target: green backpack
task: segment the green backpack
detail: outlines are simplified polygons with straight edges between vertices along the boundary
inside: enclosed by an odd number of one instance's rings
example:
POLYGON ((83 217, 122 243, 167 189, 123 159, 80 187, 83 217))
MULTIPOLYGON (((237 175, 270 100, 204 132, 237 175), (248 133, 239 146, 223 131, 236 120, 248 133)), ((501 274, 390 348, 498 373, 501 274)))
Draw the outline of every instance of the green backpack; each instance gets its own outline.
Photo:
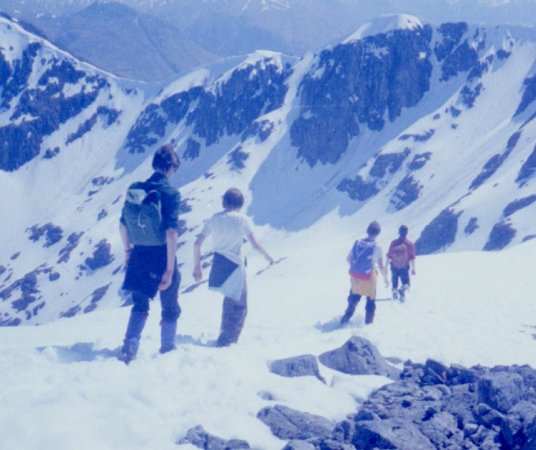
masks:
POLYGON ((128 187, 125 201, 122 212, 122 216, 126 224, 129 240, 133 245, 146 246, 159 246, 165 244, 165 231, 162 225, 161 202, 161 193, 150 185, 144 182, 137 182, 128 187))

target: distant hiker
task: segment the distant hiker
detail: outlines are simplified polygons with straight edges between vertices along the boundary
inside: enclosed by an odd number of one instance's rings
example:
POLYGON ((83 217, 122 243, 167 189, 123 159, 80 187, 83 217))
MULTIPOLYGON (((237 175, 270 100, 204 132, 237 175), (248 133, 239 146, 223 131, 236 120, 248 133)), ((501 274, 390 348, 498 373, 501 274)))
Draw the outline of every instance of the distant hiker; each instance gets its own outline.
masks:
POLYGON ((213 249, 213 260, 209 278, 209 287, 222 293, 224 297, 220 334, 216 342, 217 346, 222 347, 237 342, 242 330, 247 312, 247 290, 246 283, 245 262, 242 252, 242 245, 246 238, 258 252, 262 254, 271 265, 275 262, 257 241, 252 232, 249 220, 239 212, 244 203, 244 197, 241 191, 235 188, 231 188, 224 193, 222 200, 223 211, 216 213, 206 221, 203 229, 196 239, 194 246, 194 267, 193 276, 196 281, 200 281, 202 277, 202 271, 200 261, 202 244, 207 236, 212 235, 213 249))
POLYGON ((388 279, 386 266, 384 265, 381 248, 376 242, 376 237, 380 234, 381 230, 379 223, 374 221, 369 224, 367 228, 367 237, 356 241, 346 259, 350 265, 350 272, 351 289, 347 299, 348 304, 345 312, 340 321, 342 325, 347 324, 353 315, 360 299, 363 295, 367 297, 365 309, 366 313, 365 318, 365 323, 369 324, 373 323, 376 306, 375 302, 376 296, 377 271, 376 266, 379 268, 384 278, 386 287, 388 287, 388 279))
POLYGON ((177 267, 175 254, 179 228, 178 215, 180 199, 179 192, 169 184, 169 179, 178 169, 180 165, 179 158, 171 145, 164 145, 155 152, 152 162, 154 172, 145 182, 137 182, 129 186, 120 221, 120 232, 125 252, 126 274, 122 288, 131 292, 133 304, 122 348, 122 360, 128 364, 137 354, 140 338, 149 312, 149 302, 160 290, 161 312, 161 342, 160 353, 174 350, 177 320, 181 312, 178 302, 178 291, 181 277, 177 267))
POLYGON ((412 241, 407 239, 408 229, 406 225, 399 226, 399 237, 391 242, 389 249, 387 253, 387 258, 390 262, 392 279, 392 291, 393 299, 400 298, 401 302, 405 300, 405 292, 410 288, 410 279, 409 272, 411 266, 411 274, 415 276, 415 247, 412 241), (401 285, 400 289, 398 288, 400 279, 401 285))

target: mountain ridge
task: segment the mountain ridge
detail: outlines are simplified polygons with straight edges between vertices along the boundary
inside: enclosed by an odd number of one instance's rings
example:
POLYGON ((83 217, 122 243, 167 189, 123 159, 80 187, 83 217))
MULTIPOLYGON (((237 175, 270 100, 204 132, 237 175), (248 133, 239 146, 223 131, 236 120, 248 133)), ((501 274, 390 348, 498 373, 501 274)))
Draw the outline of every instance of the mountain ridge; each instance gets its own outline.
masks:
POLYGON ((182 191, 180 244, 177 252, 185 273, 189 272, 190 246, 205 217, 218 208, 217 196, 231 184, 242 189, 247 195, 247 211, 269 240, 284 242, 284 237, 322 228, 324 220, 337 217, 341 240, 355 239, 356 225, 380 219, 388 236, 406 222, 415 237, 420 254, 468 250, 499 250, 533 238, 536 232, 533 225, 536 121, 533 63, 536 58, 536 38, 531 30, 490 29, 459 23, 392 31, 329 47, 298 59, 274 52, 258 52, 237 62, 233 60, 207 66, 169 83, 134 83, 99 71, 21 30, 6 19, 0 19, 5 44, 0 50, 0 72, 3 82, 0 118, 0 180, 10 189, 0 194, 10 220, 2 224, 2 255, 0 274, 0 321, 1 325, 36 324, 127 302, 114 294, 120 288, 122 260, 117 223, 123 193, 130 182, 150 175, 148 160, 153 149, 166 142, 174 143, 183 162, 180 172, 170 181, 182 191))

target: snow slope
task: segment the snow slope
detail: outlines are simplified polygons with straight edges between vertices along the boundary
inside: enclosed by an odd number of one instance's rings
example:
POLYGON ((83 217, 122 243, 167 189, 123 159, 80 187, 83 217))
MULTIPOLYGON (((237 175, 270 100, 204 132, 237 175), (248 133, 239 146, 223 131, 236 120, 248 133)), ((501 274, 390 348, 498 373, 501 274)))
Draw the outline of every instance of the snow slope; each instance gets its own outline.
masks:
MULTIPOLYGON (((535 240, 498 253, 465 252, 419 257, 410 297, 406 303, 378 302, 375 324, 363 326, 364 307, 361 303, 349 327, 334 330, 333 323, 345 308, 348 283, 344 258, 351 243, 338 238, 341 222, 334 214, 307 231, 274 235, 257 230, 262 241, 275 257, 287 257, 277 265, 255 276, 264 267, 262 257, 249 254, 249 313, 240 343, 221 350, 208 345, 217 335, 222 300, 203 285, 179 298, 183 311, 179 323, 178 350, 159 356, 159 307, 155 301, 142 341, 139 358, 127 367, 112 356, 115 349, 120 344, 129 313, 128 308, 102 310, 36 327, 0 328, 0 383, 3 387, 0 393, 0 448, 12 450, 126 449, 133 450, 195 448, 185 445, 178 448, 175 443, 191 427, 201 424, 210 433, 226 439, 237 438, 247 440, 253 448, 275 450, 284 446, 255 415, 262 407, 276 403, 338 421, 355 410, 372 390, 390 381, 383 377, 346 375, 321 366, 326 386, 313 377, 283 378, 269 372, 268 365, 271 360, 309 353, 316 355, 339 346, 354 334, 371 340, 384 356, 423 362, 430 357, 447 364, 458 363, 465 365, 529 364, 535 366, 536 305, 532 300, 536 285, 533 275, 535 240), (274 400, 264 400, 269 392, 274 400)), ((393 234, 383 232, 379 241, 385 248, 393 234)))

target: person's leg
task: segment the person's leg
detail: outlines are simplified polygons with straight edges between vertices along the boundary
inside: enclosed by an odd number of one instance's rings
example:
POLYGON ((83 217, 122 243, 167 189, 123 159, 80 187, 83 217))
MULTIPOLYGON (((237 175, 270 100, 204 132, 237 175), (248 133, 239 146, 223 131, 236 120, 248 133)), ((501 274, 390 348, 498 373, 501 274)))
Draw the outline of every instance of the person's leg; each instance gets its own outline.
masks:
POLYGON ((357 305, 361 297, 361 296, 357 294, 353 294, 351 290, 347 298, 347 307, 344 314, 340 320, 340 323, 343 325, 349 322, 350 319, 353 315, 355 311, 357 305))
POLYGON ((373 323, 376 307, 376 301, 367 296, 367 300, 365 309, 366 313, 365 320, 365 324, 371 324, 373 323))
POLYGON ((410 284, 409 275, 409 267, 404 269, 400 269, 400 273, 401 285, 402 285, 399 291, 400 295, 401 301, 404 301, 406 292, 409 288, 410 284))
POLYGON ((149 308, 149 297, 143 293, 135 291, 132 294, 133 305, 126 331, 122 349, 122 359, 127 363, 134 359, 138 351, 140 338, 147 319, 149 308))
POLYGON ((241 299, 237 301, 227 297, 224 298, 220 334, 216 343, 220 347, 227 346, 238 341, 238 339, 242 331, 247 313, 247 289, 245 286, 244 288, 241 299))
POLYGON ((175 267, 171 284, 165 291, 160 291, 160 298, 162 311, 160 324, 161 328, 161 342, 160 353, 164 353, 175 349, 175 344, 177 321, 181 313, 181 309, 178 302, 178 293, 181 277, 177 267, 175 267))
POLYGON ((398 297, 398 292, 399 274, 399 270, 393 267, 391 267, 392 281, 392 293, 393 299, 397 299, 398 297))

